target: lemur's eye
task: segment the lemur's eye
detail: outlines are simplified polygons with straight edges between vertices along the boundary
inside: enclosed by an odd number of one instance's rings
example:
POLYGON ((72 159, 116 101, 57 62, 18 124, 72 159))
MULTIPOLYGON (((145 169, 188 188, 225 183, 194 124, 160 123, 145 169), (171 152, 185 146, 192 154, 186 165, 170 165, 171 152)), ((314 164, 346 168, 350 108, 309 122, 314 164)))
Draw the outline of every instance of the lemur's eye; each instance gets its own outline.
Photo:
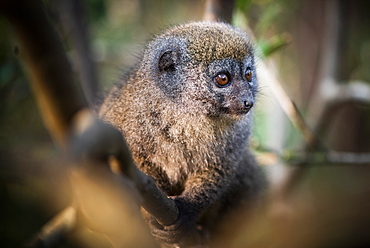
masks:
POLYGON ((252 78, 252 72, 250 68, 248 67, 245 73, 245 77, 248 82, 251 82, 252 78))
POLYGON ((218 85, 222 86, 226 86, 229 82, 229 78, 227 74, 223 73, 221 73, 217 75, 215 79, 218 85))

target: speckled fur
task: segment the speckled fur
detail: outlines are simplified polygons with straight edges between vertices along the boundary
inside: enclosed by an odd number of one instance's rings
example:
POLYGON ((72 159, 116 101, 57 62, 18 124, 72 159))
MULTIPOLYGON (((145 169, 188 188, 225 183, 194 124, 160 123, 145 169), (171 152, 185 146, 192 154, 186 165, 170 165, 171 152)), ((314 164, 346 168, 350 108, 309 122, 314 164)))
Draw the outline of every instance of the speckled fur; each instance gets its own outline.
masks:
MULTIPOLYGON (((249 38, 242 32, 226 24, 218 23, 197 22, 173 27, 153 39, 145 49, 142 59, 131 73, 111 91, 100 109, 100 116, 106 121, 121 130, 130 147, 135 161, 139 168, 155 179, 159 187, 170 196, 176 196, 180 211, 186 211, 185 217, 195 222, 207 219, 207 213, 214 205, 219 211, 218 216, 224 213, 227 207, 231 208, 244 200, 258 195, 263 187, 262 174, 249 151, 248 143, 251 121, 251 113, 239 113, 240 101, 254 101, 257 88, 252 45, 249 38), (231 77, 230 87, 220 87, 215 84, 214 77, 221 72, 228 72, 231 77), (173 68, 163 73, 159 68, 160 57, 167 52, 173 68), (248 84, 243 76, 248 66, 253 72, 252 82, 248 84)), ((211 225, 208 220, 202 222, 204 226, 211 225)))

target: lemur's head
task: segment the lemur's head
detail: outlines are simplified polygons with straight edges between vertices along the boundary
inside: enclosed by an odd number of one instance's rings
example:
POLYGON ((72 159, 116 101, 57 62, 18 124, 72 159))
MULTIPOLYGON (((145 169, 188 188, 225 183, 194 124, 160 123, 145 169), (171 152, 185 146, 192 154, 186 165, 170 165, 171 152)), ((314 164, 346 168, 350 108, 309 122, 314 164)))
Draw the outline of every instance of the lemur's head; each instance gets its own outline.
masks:
POLYGON ((257 82, 253 48, 250 38, 243 32, 229 25, 222 23, 196 22, 174 27, 157 36, 149 45, 145 53, 146 61, 150 61, 145 65, 149 66, 150 78, 154 79, 155 86, 159 88, 164 94, 178 104, 180 109, 183 105, 186 110, 194 113, 215 116, 224 116, 241 117, 248 113, 253 106, 257 89, 257 82))

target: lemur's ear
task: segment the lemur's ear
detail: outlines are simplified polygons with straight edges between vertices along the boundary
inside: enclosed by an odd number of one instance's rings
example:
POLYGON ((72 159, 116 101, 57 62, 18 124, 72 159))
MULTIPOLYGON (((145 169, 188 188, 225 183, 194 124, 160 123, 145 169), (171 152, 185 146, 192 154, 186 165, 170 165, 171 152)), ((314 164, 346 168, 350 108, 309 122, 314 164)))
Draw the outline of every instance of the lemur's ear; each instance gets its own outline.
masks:
POLYGON ((159 72, 174 72, 176 69, 176 67, 179 62, 179 52, 177 51, 171 50, 167 50, 169 51, 165 51, 160 57, 158 62, 158 66, 159 72))

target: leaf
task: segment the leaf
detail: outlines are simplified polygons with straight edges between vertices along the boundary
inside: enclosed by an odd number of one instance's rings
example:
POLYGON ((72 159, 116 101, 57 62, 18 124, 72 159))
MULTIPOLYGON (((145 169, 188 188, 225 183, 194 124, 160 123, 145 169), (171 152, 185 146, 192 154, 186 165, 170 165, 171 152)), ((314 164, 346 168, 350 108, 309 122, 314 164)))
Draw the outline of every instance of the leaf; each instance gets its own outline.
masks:
POLYGON ((261 50, 264 57, 268 57, 272 55, 274 53, 281 50, 289 44, 289 42, 285 35, 275 35, 275 36, 268 40, 261 40, 257 41, 257 45, 261 50))

